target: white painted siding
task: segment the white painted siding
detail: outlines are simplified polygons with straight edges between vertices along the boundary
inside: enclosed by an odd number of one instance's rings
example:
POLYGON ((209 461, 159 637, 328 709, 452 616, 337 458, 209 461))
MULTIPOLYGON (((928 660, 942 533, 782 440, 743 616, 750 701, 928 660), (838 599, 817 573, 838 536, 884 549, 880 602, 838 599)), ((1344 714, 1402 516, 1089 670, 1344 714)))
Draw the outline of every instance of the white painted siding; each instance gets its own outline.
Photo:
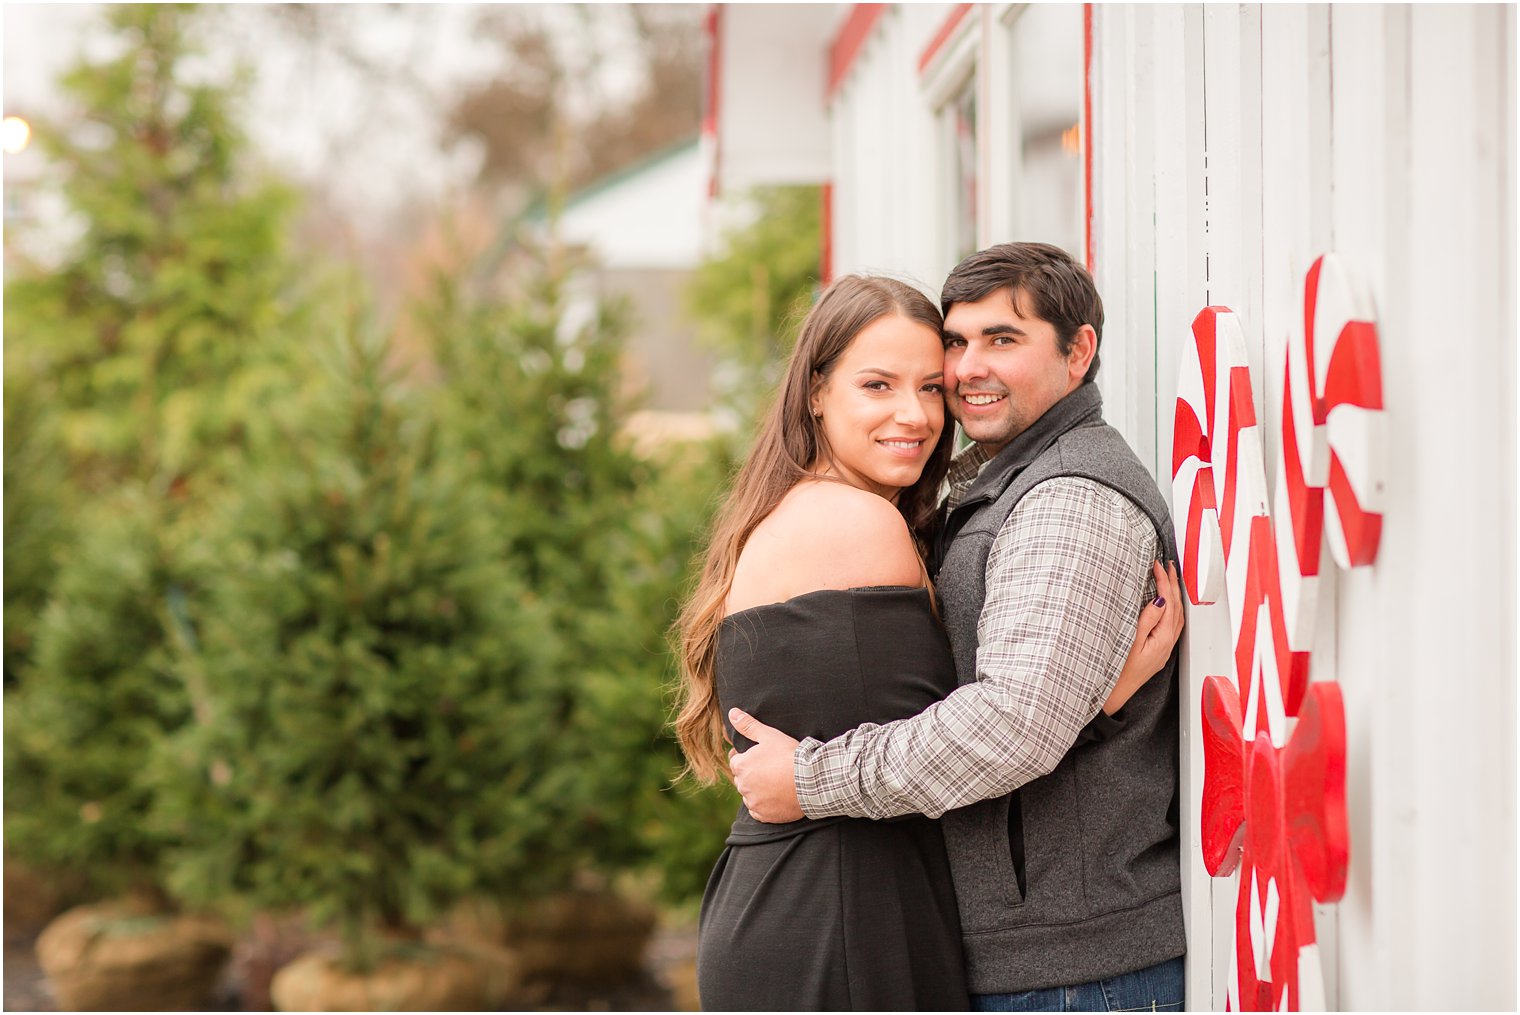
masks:
POLYGON ((563 240, 589 249, 603 267, 620 270, 668 269, 693 270, 702 256, 706 169, 696 142, 674 150, 607 185, 603 185, 573 199, 560 217, 559 230, 563 240))
POLYGON ((938 145, 934 111, 924 100, 914 68, 922 45, 953 4, 895 6, 884 12, 831 103, 830 110, 835 147, 834 174, 834 273, 863 272, 888 273, 914 281, 936 298, 944 274, 936 240, 940 205, 935 201, 938 145))
MULTIPOLYGON (((1193 315, 1209 302, 1233 307, 1245 326, 1265 434, 1276 440, 1285 342, 1302 304, 1303 275, 1318 254, 1336 249, 1370 286, 1377 304, 1392 452, 1383 543, 1375 566, 1335 576, 1326 586, 1313 677, 1340 681, 1347 707, 1351 867, 1345 899, 1316 913, 1330 1008, 1513 1008, 1515 1004, 1515 528, 1514 91, 1512 6, 1211 6, 1095 8, 1096 267, 1109 312, 1102 381, 1113 419, 1166 478, 1177 361, 1193 315)), ((1195 749, 1201 657, 1215 658, 1229 628, 1215 607, 1191 612, 1184 672, 1190 1006, 1222 1008, 1236 886, 1207 878, 1197 855, 1202 766, 1195 749)))
POLYGON ((756 185, 821 183, 829 178, 831 140, 820 103, 827 79, 829 40, 848 4, 724 4, 720 24, 722 36, 717 91, 718 110, 718 182, 724 193, 756 185))

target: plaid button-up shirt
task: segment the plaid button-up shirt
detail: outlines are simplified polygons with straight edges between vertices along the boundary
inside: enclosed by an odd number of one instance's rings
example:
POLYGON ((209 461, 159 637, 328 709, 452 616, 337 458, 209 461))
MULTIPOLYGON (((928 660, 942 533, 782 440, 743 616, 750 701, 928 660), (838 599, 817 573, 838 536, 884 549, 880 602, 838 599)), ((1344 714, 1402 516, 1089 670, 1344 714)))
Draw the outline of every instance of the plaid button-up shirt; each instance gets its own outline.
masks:
MULTIPOLYGON (((1150 566, 1160 552, 1158 536, 1148 517, 1126 497, 1101 483, 1064 476, 1039 484, 1021 499, 1000 530, 987 559, 986 597, 979 622, 975 680, 916 716, 884 725, 868 724, 825 743, 809 738, 800 744, 793 761, 799 799, 807 817, 850 816, 879 819, 917 812, 936 818, 945 811, 1005 794, 1054 769, 1114 688, 1133 639, 1138 613, 1156 593, 1150 566)), ((957 505, 991 455, 975 444, 954 461, 949 477, 949 504, 957 505)))

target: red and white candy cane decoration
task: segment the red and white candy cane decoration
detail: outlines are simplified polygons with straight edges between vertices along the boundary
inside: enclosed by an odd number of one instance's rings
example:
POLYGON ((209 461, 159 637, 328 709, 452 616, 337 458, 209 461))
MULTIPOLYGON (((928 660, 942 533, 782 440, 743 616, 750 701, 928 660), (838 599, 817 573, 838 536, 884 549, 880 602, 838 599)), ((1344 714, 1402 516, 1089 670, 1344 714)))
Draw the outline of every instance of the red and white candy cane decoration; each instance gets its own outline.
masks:
POLYGON ((1371 563, 1376 557, 1381 531, 1384 449, 1380 357, 1371 302, 1334 255, 1324 255, 1311 268, 1306 279, 1303 331, 1288 342, 1275 506, 1283 586, 1284 606, 1294 658, 1292 687, 1299 694, 1305 688, 1323 542, 1328 542, 1333 559, 1342 569, 1371 563), (1332 511, 1324 512, 1325 494, 1329 494, 1332 511))
POLYGON ((1208 307, 1193 321, 1193 342, 1180 367, 1173 447, 1174 516, 1188 597, 1200 606, 1227 595, 1234 641, 1233 678, 1209 674, 1202 684, 1205 766, 1202 825, 1205 866, 1215 877, 1241 871, 1236 936, 1229 988, 1230 1008, 1320 1007, 1324 1003, 1310 901, 1333 902, 1343 894, 1349 849, 1345 809, 1345 727, 1339 686, 1308 681, 1322 546, 1328 534, 1332 555, 1343 568, 1372 562, 1381 530, 1382 404, 1377 335, 1370 304, 1332 254, 1314 263, 1306 280, 1303 329, 1288 340, 1275 516, 1268 508, 1262 438, 1239 319, 1226 307, 1208 307))

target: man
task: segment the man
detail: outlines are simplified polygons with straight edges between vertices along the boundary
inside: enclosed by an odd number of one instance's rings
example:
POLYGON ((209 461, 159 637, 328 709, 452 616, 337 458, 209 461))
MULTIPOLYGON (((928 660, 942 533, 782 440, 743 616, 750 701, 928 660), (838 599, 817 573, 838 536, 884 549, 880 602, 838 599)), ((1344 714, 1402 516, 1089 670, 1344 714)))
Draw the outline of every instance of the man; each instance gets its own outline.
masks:
POLYGON ((910 813, 941 815, 959 903, 969 981, 976 1010, 1181 1009, 1184 942, 1178 851, 1176 655, 1111 718, 1099 713, 1123 666, 1137 614, 1151 595, 1150 563, 1175 557, 1168 510, 1148 472, 1117 432, 1103 422, 1095 384, 1104 311, 1089 274, 1060 249, 1044 243, 998 245, 968 257, 950 275, 943 288, 946 400, 973 445, 954 462, 934 560, 937 595, 963 686, 911 720, 860 728, 828 742, 797 742, 736 709, 731 721, 757 745, 732 758, 735 780, 752 815, 767 822, 844 815, 879 819, 910 813))

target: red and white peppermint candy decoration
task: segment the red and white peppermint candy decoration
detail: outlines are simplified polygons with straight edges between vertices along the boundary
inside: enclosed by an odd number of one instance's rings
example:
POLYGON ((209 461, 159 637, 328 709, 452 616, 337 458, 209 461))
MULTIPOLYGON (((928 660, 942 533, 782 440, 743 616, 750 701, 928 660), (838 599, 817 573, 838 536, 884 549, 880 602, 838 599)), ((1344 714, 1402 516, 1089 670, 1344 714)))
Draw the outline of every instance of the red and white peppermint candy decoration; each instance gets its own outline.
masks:
POLYGON ((1241 872, 1236 937, 1228 995, 1231 1007, 1276 1008, 1324 1003, 1310 904, 1338 900, 1344 891, 1349 852, 1345 802, 1345 728, 1341 692, 1334 682, 1308 683, 1323 545, 1343 568, 1369 563, 1376 557, 1381 530, 1384 420, 1377 332, 1369 301, 1332 254, 1315 261, 1306 279, 1303 325, 1288 341, 1277 490, 1269 511, 1262 440, 1240 322, 1227 307, 1207 307, 1192 323, 1193 342, 1180 367, 1173 447, 1173 511, 1188 596, 1200 606, 1227 596, 1233 639, 1233 674, 1206 673, 1200 684, 1205 768, 1201 822, 1205 867, 1216 877, 1241 872))

